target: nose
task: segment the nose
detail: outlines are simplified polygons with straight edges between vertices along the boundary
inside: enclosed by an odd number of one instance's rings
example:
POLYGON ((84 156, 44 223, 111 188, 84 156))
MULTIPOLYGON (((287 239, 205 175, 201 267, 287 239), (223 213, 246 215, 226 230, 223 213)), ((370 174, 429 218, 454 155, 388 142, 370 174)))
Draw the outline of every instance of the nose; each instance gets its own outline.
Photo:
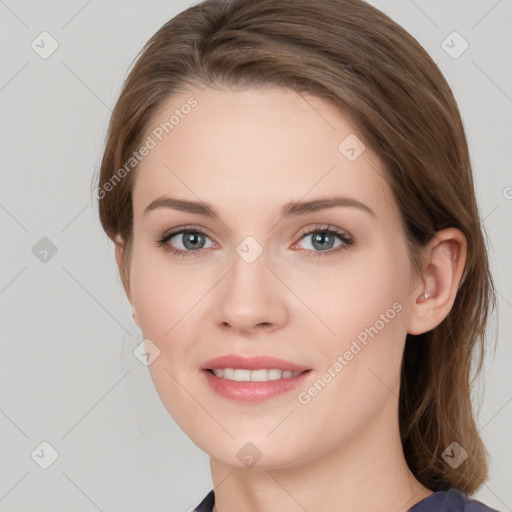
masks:
POLYGON ((221 329, 247 335, 260 331, 271 332, 281 328, 288 322, 289 312, 286 302, 286 290, 283 285, 267 267, 268 263, 264 253, 250 264, 239 256, 235 255, 232 269, 223 280, 216 297, 215 322, 221 329))

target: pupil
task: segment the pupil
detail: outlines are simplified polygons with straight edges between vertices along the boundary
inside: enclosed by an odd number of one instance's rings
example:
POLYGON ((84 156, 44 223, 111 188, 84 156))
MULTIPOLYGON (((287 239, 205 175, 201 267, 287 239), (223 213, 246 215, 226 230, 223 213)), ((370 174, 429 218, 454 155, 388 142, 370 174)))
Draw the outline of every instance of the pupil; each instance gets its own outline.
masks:
POLYGON ((332 247, 334 240, 333 236, 329 234, 325 233, 317 233, 313 238, 313 246, 317 249, 328 249, 332 248, 332 247), (325 242, 331 242, 329 243, 325 244, 327 243, 325 242))
POLYGON ((194 232, 190 232, 184 236, 184 246, 188 249, 197 249, 197 245, 201 245, 200 244, 202 240, 202 236, 200 233, 194 232))

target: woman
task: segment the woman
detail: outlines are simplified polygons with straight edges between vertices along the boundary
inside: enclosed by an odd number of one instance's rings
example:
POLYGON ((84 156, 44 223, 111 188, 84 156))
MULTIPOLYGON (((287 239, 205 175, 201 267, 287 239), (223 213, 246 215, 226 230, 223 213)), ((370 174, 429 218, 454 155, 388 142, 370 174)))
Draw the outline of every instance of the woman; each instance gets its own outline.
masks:
POLYGON ((144 335, 145 355, 155 387, 165 407, 188 436, 209 455, 214 488, 196 511, 350 510, 355 511, 490 511, 469 497, 487 477, 486 452, 475 425, 470 398, 470 369, 474 351, 483 348, 485 324, 495 299, 476 202, 466 139, 457 105, 443 75, 418 43, 387 16, 360 0, 206 0, 171 19, 148 42, 128 76, 112 116, 97 189, 101 223, 115 245, 116 258, 135 321, 144 335))

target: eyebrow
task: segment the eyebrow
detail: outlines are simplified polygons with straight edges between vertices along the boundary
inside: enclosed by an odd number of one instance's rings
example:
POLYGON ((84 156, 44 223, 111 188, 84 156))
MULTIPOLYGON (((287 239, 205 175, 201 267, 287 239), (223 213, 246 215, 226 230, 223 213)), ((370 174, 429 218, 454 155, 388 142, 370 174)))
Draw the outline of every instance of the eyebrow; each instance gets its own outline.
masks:
MULTIPOLYGON (((375 218, 376 216, 372 209, 365 204, 355 199, 337 195, 337 196, 320 197, 309 201, 290 201, 280 208, 280 217, 298 216, 307 214, 330 208, 339 207, 350 207, 357 208, 369 214, 375 218)), ((221 218, 216 209, 211 205, 202 201, 193 201, 167 196, 161 196, 150 203, 145 209, 143 214, 159 208, 167 208, 217 219, 221 218)))

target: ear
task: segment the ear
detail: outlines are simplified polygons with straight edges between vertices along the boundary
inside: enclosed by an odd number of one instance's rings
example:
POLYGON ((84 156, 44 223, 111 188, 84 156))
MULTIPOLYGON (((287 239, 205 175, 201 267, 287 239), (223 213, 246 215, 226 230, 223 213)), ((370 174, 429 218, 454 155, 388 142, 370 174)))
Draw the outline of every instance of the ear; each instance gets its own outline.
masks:
POLYGON ((438 232, 424 250, 422 256, 424 262, 422 280, 413 293, 413 299, 408 324, 408 333, 413 335, 420 334, 431 330, 441 323, 449 313, 453 305, 463 274, 467 258, 467 242, 463 233, 455 228, 448 228, 438 232))
POLYGON ((121 276, 124 289, 131 306, 132 312, 132 316, 137 326, 140 327, 137 315, 136 308, 131 296, 131 291, 130 286, 129 277, 125 271, 123 255, 125 246, 122 237, 118 234, 116 236, 114 241, 115 245, 115 256, 117 265, 121 276))

